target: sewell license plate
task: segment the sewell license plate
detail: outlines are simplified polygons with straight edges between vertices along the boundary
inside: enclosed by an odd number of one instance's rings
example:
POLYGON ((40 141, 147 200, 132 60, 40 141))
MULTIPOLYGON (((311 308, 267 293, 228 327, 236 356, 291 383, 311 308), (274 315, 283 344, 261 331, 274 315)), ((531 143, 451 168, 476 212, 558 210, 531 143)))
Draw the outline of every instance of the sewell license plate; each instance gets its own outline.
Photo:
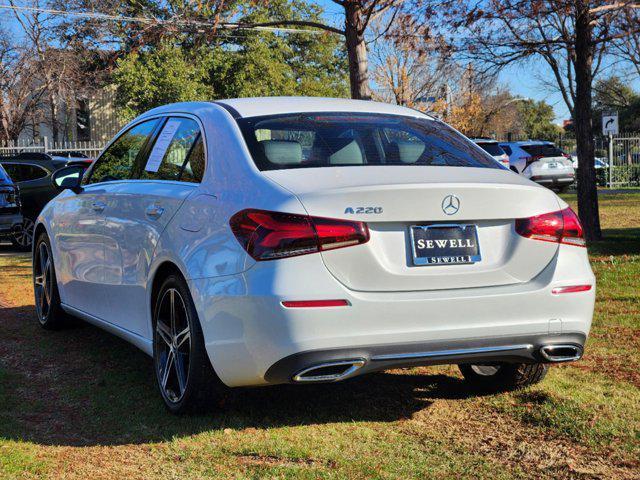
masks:
POLYGON ((437 224, 425 226, 414 226, 410 228, 412 247, 413 261, 415 265, 471 264, 480 261, 481 257, 477 234, 476 225, 453 224, 437 224))

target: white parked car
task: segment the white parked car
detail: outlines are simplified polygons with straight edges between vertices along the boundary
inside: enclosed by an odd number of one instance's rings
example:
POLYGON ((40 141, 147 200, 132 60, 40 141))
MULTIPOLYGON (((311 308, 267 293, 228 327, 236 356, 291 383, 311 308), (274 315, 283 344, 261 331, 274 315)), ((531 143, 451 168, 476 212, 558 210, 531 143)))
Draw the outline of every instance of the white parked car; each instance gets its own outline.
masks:
POLYGON ((563 191, 575 181, 575 173, 572 160, 551 142, 528 140, 530 141, 508 142, 499 144, 509 156, 510 164, 512 169, 533 181, 559 191, 563 191))
POLYGON ((545 375, 547 364, 580 359, 591 324, 595 285, 579 221, 568 205, 550 191, 506 169, 448 126, 418 111, 376 102, 302 98, 248 98, 206 103, 180 103, 153 109, 126 125, 79 181, 80 166, 65 167, 53 176, 63 192, 46 206, 36 222, 33 275, 38 319, 45 328, 59 328, 67 312, 116 334, 153 356, 159 390, 170 411, 180 412, 211 399, 226 387, 290 383, 330 382, 384 369, 436 364, 458 364, 469 383, 486 387, 511 388, 537 382, 545 375))
MULTIPOLYGON (((606 158, 602 157, 595 157, 594 160, 594 166, 596 170, 609 168, 609 165, 606 158)), ((571 159, 574 170, 577 170, 579 165, 578 164, 578 159, 577 154, 571 154, 571 159)))
POLYGON ((483 138, 474 138, 470 139, 479 146, 501 164, 507 168, 510 168, 510 164, 509 157, 502 148, 496 140, 489 139, 483 138))

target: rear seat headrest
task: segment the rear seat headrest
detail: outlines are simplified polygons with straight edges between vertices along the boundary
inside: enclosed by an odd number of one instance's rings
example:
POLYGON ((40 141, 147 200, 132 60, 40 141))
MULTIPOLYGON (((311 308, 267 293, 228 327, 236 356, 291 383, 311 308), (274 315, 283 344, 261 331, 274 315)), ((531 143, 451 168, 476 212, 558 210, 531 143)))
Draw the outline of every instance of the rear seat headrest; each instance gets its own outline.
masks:
POLYGON ((395 162, 410 163, 416 163, 423 153, 426 147, 425 143, 412 141, 399 140, 391 142, 393 154, 392 160, 395 162))
POLYGON ((302 152, 302 147, 300 143, 296 141, 282 140, 264 140, 259 142, 264 151, 266 158, 272 163, 284 165, 301 164, 303 159, 302 152))
POLYGON ((361 149, 356 140, 352 140, 329 156, 329 165, 352 164, 364 164, 364 160, 361 149))

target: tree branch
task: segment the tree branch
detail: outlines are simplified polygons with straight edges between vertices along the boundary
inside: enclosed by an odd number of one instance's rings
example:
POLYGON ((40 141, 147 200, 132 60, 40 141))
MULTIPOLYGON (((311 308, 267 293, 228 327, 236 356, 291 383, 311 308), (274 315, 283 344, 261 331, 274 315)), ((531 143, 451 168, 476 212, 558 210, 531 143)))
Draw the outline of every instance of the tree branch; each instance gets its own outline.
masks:
POLYGON ((344 30, 343 30, 318 22, 303 20, 278 20, 274 21, 253 23, 226 23, 225 25, 234 27, 240 29, 248 29, 256 27, 265 27, 288 26, 305 26, 319 29, 344 36, 345 34, 344 30))

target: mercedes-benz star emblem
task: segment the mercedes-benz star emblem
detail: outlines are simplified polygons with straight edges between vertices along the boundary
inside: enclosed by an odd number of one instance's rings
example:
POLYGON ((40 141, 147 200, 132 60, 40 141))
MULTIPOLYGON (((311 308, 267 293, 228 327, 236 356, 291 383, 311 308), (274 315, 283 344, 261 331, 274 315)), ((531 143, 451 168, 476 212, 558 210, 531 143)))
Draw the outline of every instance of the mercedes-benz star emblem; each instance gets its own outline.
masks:
POLYGON ((442 204, 442 208, 443 212, 447 215, 452 215, 458 212, 460 207, 460 200, 454 195, 448 195, 443 199, 442 204))

